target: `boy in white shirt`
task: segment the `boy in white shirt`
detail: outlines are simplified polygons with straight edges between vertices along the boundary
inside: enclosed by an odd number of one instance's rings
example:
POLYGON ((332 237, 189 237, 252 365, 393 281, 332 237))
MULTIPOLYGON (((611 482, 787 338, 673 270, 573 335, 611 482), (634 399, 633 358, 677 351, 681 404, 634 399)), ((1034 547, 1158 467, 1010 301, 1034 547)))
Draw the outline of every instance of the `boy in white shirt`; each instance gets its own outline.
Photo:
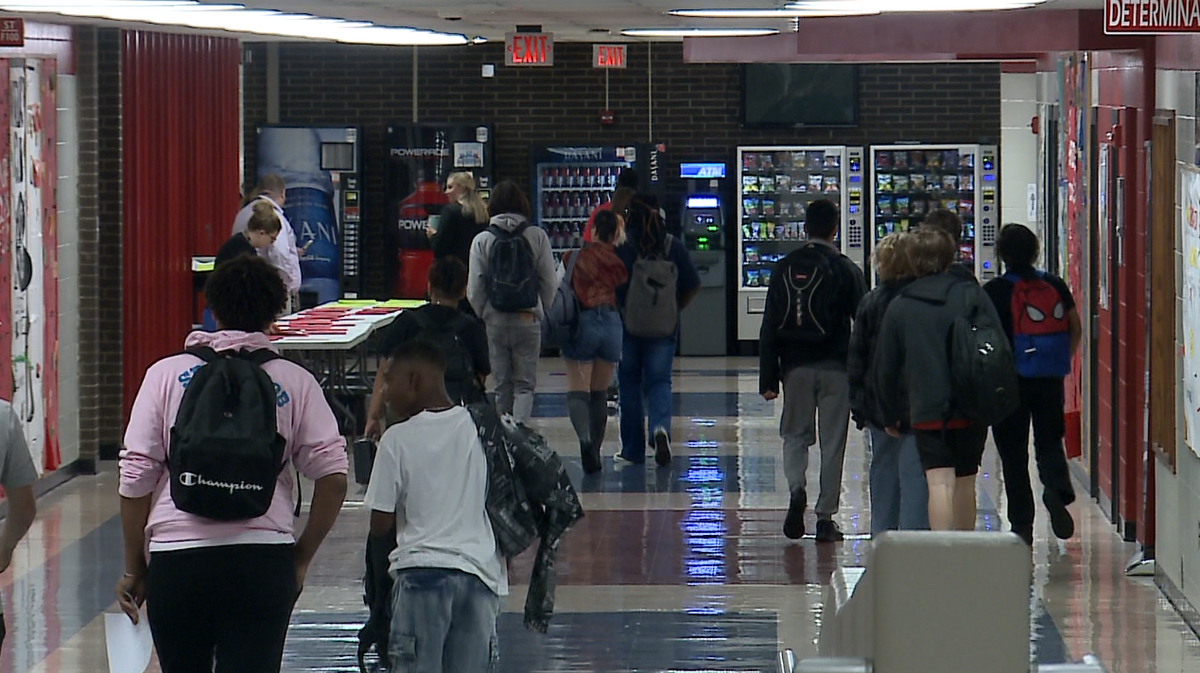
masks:
POLYGON ((486 673, 496 658, 496 624, 501 597, 508 594, 507 569, 485 509, 487 481, 487 460, 470 411, 451 402, 444 386, 445 356, 435 345, 411 340, 398 346, 386 366, 383 395, 392 413, 403 419, 382 435, 365 501, 371 512, 370 529, 373 536, 385 535, 396 525, 397 548, 389 555, 389 570, 395 579, 389 655, 393 670, 456 673, 486 673))

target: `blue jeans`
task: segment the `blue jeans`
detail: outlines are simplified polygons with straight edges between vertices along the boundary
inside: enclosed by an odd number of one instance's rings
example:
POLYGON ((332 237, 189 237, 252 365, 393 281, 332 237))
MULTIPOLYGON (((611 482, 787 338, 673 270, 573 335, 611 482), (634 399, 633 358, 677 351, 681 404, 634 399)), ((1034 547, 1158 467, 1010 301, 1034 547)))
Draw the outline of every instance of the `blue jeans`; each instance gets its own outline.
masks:
POLYGON ((929 530, 927 483, 913 434, 905 434, 898 438, 891 437, 883 430, 873 426, 869 428, 871 447, 871 461, 869 471, 871 530, 873 536, 888 530, 929 530))
POLYGON ((613 363, 620 362, 623 342, 623 329, 620 315, 614 307, 602 307, 580 311, 578 328, 574 339, 562 346, 563 358, 580 362, 591 362, 597 360, 613 363))
POLYGON ((501 599, 474 575, 456 570, 437 568, 413 568, 397 572, 393 593, 393 611, 390 640, 391 673, 486 673, 495 670, 498 654, 496 625, 501 599))
POLYGON ((676 344, 676 337, 660 338, 633 337, 625 332, 618 375, 620 416, 621 456, 635 463, 644 462, 647 446, 647 424, 651 433, 661 428, 670 433, 672 409, 672 367, 676 344), (643 404, 643 396, 648 404, 648 425, 643 404))

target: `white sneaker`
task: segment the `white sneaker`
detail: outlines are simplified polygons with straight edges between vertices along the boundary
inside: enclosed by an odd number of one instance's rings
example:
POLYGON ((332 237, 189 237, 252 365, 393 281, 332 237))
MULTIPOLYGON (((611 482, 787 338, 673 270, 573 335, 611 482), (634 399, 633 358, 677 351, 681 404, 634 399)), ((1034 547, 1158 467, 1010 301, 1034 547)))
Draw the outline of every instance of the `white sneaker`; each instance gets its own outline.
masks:
POLYGON ((624 458, 619 452, 613 456, 614 469, 619 470, 631 466, 644 466, 644 463, 637 463, 625 458, 624 458))

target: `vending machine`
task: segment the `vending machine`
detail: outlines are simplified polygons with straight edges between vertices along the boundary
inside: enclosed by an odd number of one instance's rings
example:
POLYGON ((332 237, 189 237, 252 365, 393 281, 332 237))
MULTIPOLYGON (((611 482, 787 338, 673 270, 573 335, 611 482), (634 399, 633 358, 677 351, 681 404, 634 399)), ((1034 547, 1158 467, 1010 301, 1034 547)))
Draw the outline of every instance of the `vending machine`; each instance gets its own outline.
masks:
POLYGON ((863 161, 863 149, 858 147, 832 146, 780 146, 776 147, 738 147, 737 213, 737 336, 740 341, 758 341, 771 273, 775 263, 800 246, 805 240, 803 227, 808 205, 817 199, 830 199, 839 206, 842 217, 837 243, 845 255, 861 267, 866 263, 863 161))
POLYGON ((665 148, 660 144, 639 144, 623 146, 556 146, 542 148, 534 152, 533 203, 535 223, 546 230, 557 258, 565 252, 582 247, 584 231, 590 215, 598 206, 610 202, 617 185, 617 179, 623 168, 634 167, 640 176, 639 191, 657 194, 661 200, 664 181, 661 158, 665 148))
POLYGON ((474 177, 478 191, 485 199, 492 187, 493 133, 490 125, 465 123, 398 123, 387 126, 386 145, 386 191, 389 197, 387 224, 389 243, 394 252, 388 253, 389 277, 393 278, 392 296, 407 298, 424 298, 427 288, 427 274, 432 261, 432 252, 426 229, 431 217, 439 214, 448 201, 444 193, 447 178, 454 172, 470 172, 474 177))
POLYGON ((719 190, 719 182, 726 177, 726 165, 722 163, 685 163, 681 163, 681 175, 687 182, 687 195, 684 200, 681 219, 682 239, 700 278, 700 290, 689 306, 682 311, 679 350, 682 356, 722 356, 727 354, 727 307, 725 205, 719 190))
POLYGON ((996 145, 899 145, 871 147, 871 182, 875 193, 871 219, 872 244, 890 233, 907 231, 919 225, 931 211, 941 208, 957 213, 964 223, 957 261, 973 267, 977 278, 983 283, 997 275, 998 265, 994 248, 999 225, 999 186, 998 151, 996 145))
POLYGON ((296 236, 296 245, 305 251, 300 260, 302 279, 301 294, 315 294, 315 301, 322 303, 362 293, 360 209, 361 134, 356 127, 335 127, 262 126, 257 131, 257 175, 276 174, 283 178, 288 189, 284 210, 296 236))

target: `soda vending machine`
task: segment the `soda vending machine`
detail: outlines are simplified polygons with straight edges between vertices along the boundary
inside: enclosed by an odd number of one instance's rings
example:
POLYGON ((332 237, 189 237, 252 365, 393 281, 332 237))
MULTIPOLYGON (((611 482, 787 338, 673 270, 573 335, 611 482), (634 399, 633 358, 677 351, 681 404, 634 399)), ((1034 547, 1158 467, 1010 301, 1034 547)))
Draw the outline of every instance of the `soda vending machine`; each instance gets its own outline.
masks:
POLYGON ((295 233, 297 247, 304 250, 300 260, 302 279, 301 294, 315 294, 318 304, 334 300, 342 296, 356 296, 362 291, 360 214, 361 132, 355 127, 320 127, 264 126, 257 129, 257 175, 276 174, 284 179, 288 191, 283 210, 295 233))
POLYGON ((485 199, 492 187, 493 139, 492 127, 487 124, 393 124, 388 126, 386 136, 387 158, 386 187, 389 197, 387 223, 389 248, 395 252, 388 255, 388 277, 393 278, 392 295, 403 298, 422 298, 426 295, 428 270, 432 262, 432 250, 426 231, 431 216, 437 216, 448 202, 444 192, 447 178, 454 172, 470 172, 475 178, 477 189, 485 199))
POLYGON ((737 334, 739 341, 758 341, 771 273, 775 263, 806 241, 803 227, 808 205, 818 199, 829 199, 839 206, 842 219, 837 242, 843 252, 862 268, 866 260, 864 243, 866 217, 864 206, 863 149, 858 147, 831 146, 738 147, 737 213, 737 334))
POLYGON ((957 213, 964 223, 957 261, 973 267, 977 278, 983 283, 996 276, 998 267, 994 247, 999 224, 999 186, 998 151, 995 145, 896 145, 871 147, 871 181, 875 190, 871 218, 872 244, 890 233, 909 230, 919 225, 931 211, 941 208, 957 213))
POLYGON ((553 146, 534 151, 533 202, 535 223, 545 229, 550 239, 557 259, 565 252, 582 247, 584 231, 590 215, 598 206, 610 202, 617 185, 617 178, 623 169, 633 166, 640 176, 639 190, 659 195, 661 200, 664 177, 660 172, 661 156, 665 149, 661 144, 639 144, 626 146, 553 146))

